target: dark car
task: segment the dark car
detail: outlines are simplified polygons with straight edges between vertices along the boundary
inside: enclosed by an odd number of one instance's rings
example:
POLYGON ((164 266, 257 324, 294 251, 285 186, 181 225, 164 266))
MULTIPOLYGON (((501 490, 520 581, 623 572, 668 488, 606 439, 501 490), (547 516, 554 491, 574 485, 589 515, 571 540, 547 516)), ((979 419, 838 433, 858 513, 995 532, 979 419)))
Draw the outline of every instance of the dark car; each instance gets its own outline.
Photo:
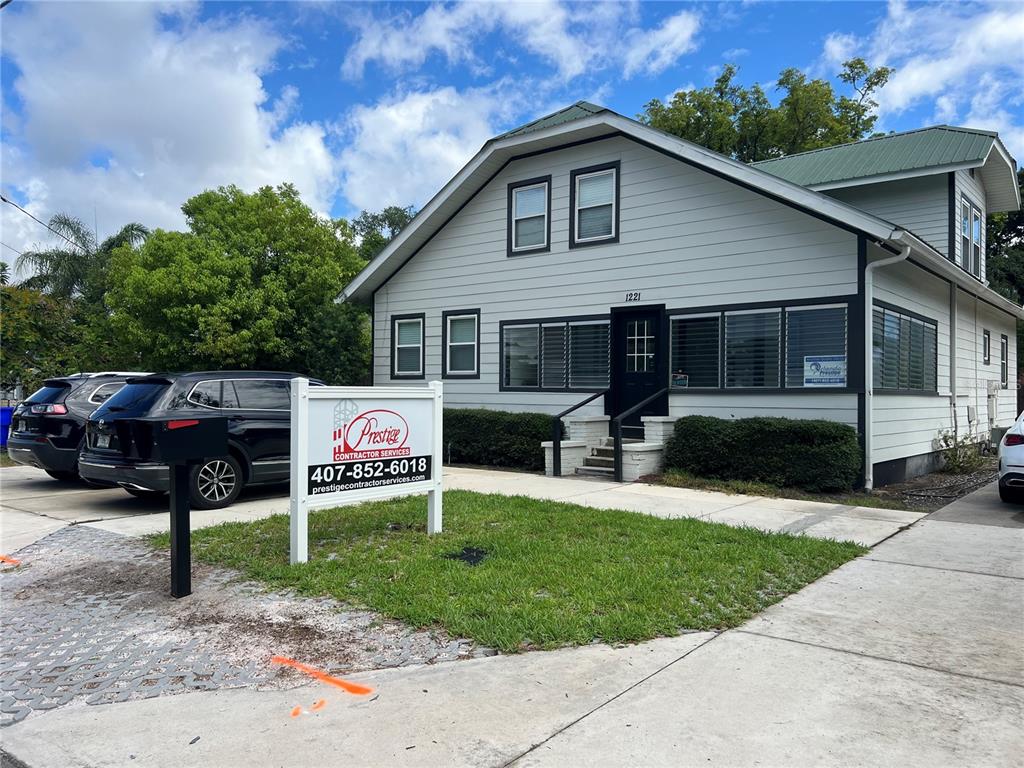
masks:
POLYGON ((100 372, 96 373, 82 373, 45 380, 41 388, 17 406, 13 414, 7 452, 13 461, 43 469, 52 477, 64 481, 76 481, 79 476, 78 465, 80 449, 84 446, 87 416, 121 388, 128 378, 145 374, 126 372, 100 372))
POLYGON ((251 371, 215 371, 178 374, 157 374, 129 379, 125 387, 92 414, 87 425, 87 443, 80 460, 81 476, 95 482, 118 485, 135 496, 148 497, 169 491, 169 470, 142 434, 134 434, 129 420, 141 417, 178 419, 212 412, 229 417, 229 454, 213 457, 192 468, 190 478, 190 504, 196 509, 214 509, 231 505, 245 485, 281 482, 289 478, 290 436, 290 380, 301 374, 251 371))

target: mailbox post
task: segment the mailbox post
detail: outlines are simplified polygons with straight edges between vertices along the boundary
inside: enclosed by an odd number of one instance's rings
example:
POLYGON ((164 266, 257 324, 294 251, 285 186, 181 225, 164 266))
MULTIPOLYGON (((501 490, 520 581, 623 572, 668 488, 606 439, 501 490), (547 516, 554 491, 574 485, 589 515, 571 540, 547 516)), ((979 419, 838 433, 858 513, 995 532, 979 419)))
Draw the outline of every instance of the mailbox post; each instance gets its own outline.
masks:
POLYGON ((151 436, 151 443, 160 459, 169 465, 170 504, 171 594, 175 599, 191 595, 190 516, 189 478, 192 466, 208 458, 227 455, 227 419, 223 417, 208 417, 204 415, 191 418, 167 419, 146 418, 134 420, 145 426, 136 433, 148 432, 151 436))

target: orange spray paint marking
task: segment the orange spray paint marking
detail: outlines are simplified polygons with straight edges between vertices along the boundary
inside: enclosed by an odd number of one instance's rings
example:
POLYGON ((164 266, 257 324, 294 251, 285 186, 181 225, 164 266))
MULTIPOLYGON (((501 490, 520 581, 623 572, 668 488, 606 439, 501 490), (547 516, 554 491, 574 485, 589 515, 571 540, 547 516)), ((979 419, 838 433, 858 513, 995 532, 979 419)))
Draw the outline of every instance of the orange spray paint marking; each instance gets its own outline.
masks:
POLYGON ((6 555, 0 555, 0 562, 5 563, 16 566, 20 565, 21 561, 17 559, 10 557, 6 555))
POLYGON ((325 707, 327 702, 323 699, 320 699, 313 704, 311 708, 313 711, 317 711, 325 707))
POLYGON ((342 689, 356 695, 366 695, 373 692, 372 688, 359 684, 353 683, 331 676, 324 672, 289 658, 279 656, 275 656, 270 658, 270 662, 289 666, 322 682, 342 689))
POLYGON ((295 706, 291 711, 291 718, 295 718, 300 716, 302 712, 302 708, 299 706, 295 706))

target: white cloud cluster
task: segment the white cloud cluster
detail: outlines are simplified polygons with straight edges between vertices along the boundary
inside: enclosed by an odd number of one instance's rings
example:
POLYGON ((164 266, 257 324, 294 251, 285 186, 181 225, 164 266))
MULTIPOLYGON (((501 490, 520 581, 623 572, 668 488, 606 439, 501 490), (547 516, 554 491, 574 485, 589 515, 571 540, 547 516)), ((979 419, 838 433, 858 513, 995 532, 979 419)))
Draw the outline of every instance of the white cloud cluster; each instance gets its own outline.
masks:
MULTIPOLYGON (((181 227, 180 203, 206 188, 233 182, 245 188, 291 180, 315 209, 328 211, 337 189, 337 168, 322 125, 292 119, 300 96, 291 86, 272 96, 264 90, 262 75, 270 69, 284 42, 267 24, 245 17, 201 22, 193 5, 136 3, 36 4, 4 12, 3 49, 17 67, 18 120, 5 121, 1 163, 5 193, 27 201, 25 207, 43 220, 62 210, 92 223, 95 211, 101 237, 132 220, 163 227, 181 227)), ((48 232, 6 204, 0 219, 4 242, 20 250, 48 240, 48 232)))
POLYGON ((887 65, 897 70, 878 97, 881 119, 929 104, 933 105, 933 120, 998 130, 1016 157, 1024 157, 1024 126, 1020 116, 1024 95, 1024 5, 1017 3, 966 4, 962 3, 933 3, 909 5, 903 0, 890 0, 886 15, 864 39, 847 33, 835 33, 826 40, 822 59, 833 68, 850 56, 862 55, 872 66, 887 65))
POLYGON ((638 25, 638 4, 601 2, 568 5, 557 0, 533 2, 486 1, 450 4, 434 3, 417 16, 406 12, 391 18, 367 15, 358 20, 358 39, 346 55, 341 71, 349 79, 359 79, 367 65, 374 62, 395 73, 420 67, 433 53, 444 57, 450 65, 467 64, 482 74, 488 67, 476 57, 474 48, 481 38, 499 29, 511 43, 550 63, 563 81, 609 67, 621 67, 627 78, 640 73, 657 74, 674 64, 681 56, 695 49, 700 16, 687 9, 668 17, 657 27, 649 30, 638 25))

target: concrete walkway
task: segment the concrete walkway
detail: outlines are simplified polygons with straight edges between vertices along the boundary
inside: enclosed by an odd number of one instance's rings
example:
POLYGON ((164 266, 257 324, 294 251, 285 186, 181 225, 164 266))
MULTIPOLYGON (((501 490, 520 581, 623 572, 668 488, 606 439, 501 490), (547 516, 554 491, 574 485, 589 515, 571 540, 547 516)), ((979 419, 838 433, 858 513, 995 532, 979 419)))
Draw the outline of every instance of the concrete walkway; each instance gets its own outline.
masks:
MULTIPOLYGON (((562 501, 596 508, 629 510, 668 518, 689 517, 736 526, 748 526, 767 531, 799 533, 815 537, 854 541, 871 547, 922 517, 923 513, 720 493, 637 483, 623 484, 588 478, 554 478, 524 473, 445 467, 445 487, 562 501)), ((0 552, 9 554, 66 524, 84 524, 126 535, 137 536, 167 530, 166 500, 139 500, 118 489, 100 489, 54 481, 35 468, 15 467, 0 470, 0 552)), ((288 511, 287 486, 246 489, 239 501, 226 510, 192 511, 193 529, 228 521, 248 521, 288 511)))
POLYGON ((973 516, 1014 518, 1016 509, 988 505, 988 487, 943 511, 961 517, 957 523, 929 517, 732 631, 684 635, 621 648, 596 646, 353 675, 376 689, 373 696, 355 697, 317 683, 286 691, 237 690, 190 694, 93 707, 67 707, 24 720, 2 732, 3 748, 30 766, 246 766, 250 765, 487 766, 777 766, 1017 766, 1024 751, 1024 527, 970 522, 973 516), (314 713, 309 706, 322 697, 327 705, 314 713))

